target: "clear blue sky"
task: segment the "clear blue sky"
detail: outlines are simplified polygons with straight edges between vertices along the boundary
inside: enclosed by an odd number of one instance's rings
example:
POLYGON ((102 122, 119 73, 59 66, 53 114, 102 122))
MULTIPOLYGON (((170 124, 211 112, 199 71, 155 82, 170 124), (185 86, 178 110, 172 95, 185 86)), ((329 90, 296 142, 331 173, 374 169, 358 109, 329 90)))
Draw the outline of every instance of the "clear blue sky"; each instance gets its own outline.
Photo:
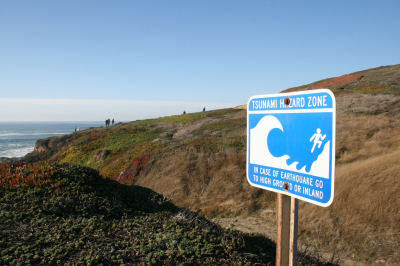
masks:
POLYGON ((109 117, 124 121, 155 117, 180 113, 185 109, 189 112, 200 111, 205 104, 207 108, 220 108, 245 104, 252 95, 276 93, 288 88, 369 68, 400 63, 400 1, 305 1, 236 1, 230 0, 130 1, 11 1, 5 0, 0 2, 0 121, 61 120, 103 120, 109 117), (104 100, 113 100, 104 104, 104 100))

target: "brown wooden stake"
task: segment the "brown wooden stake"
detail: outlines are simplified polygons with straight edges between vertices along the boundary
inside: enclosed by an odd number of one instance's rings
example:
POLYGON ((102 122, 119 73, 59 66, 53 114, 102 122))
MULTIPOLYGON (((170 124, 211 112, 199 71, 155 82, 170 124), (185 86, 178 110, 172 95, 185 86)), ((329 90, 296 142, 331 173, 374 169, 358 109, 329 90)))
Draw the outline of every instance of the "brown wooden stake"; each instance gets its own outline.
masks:
POLYGON ((277 232, 276 251, 276 266, 281 266, 281 251, 282 247, 281 243, 282 233, 282 194, 278 193, 277 196, 277 232))
POLYGON ((277 212, 277 239, 276 262, 276 266, 289 266, 290 241, 290 227, 291 205, 291 197, 280 193, 278 193, 277 212))
POLYGON ((290 249, 289 262, 289 266, 296 266, 297 260, 297 245, 298 225, 298 199, 291 197, 291 203, 290 234, 290 249))

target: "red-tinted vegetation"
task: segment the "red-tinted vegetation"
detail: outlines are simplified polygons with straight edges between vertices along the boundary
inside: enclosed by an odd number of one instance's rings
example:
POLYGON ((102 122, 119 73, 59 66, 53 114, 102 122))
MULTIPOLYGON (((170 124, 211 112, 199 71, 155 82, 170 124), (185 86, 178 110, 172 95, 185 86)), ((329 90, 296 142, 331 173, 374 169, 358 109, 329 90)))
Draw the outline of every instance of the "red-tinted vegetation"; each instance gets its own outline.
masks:
POLYGON ((362 75, 359 75, 352 74, 348 75, 345 75, 328 80, 320 83, 318 83, 313 86, 313 89, 330 88, 336 86, 342 85, 352 81, 361 79, 362 75))
POLYGON ((21 188, 26 189, 30 187, 37 187, 50 186, 56 188, 58 188, 60 184, 60 181, 54 181, 53 174, 58 172, 58 170, 54 169, 51 165, 46 162, 39 162, 41 163, 31 164, 18 163, 8 164, 0 164, 0 187, 5 189, 14 190, 21 188))
POLYGON ((120 183, 124 183, 133 184, 137 181, 138 176, 143 173, 144 170, 146 165, 150 160, 151 156, 153 152, 149 153, 140 155, 133 159, 129 166, 119 173, 112 178, 120 183))

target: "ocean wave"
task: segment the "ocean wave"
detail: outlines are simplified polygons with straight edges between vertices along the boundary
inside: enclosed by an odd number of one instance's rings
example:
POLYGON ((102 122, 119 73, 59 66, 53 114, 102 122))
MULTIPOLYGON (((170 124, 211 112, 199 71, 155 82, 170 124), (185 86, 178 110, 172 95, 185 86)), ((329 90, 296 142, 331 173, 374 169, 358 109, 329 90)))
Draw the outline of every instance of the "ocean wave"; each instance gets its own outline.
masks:
MULTIPOLYGON (((26 144, 24 144, 16 143, 17 144, 14 143, 10 144, 6 145, 8 146, 3 146, 7 148, 12 147, 26 147, 26 144)), ((2 146, 0 146, 0 147, 4 147, 2 146)))
POLYGON ((33 151, 34 149, 34 147, 32 146, 28 147, 27 147, 19 149, 9 149, 5 151, 1 151, 0 153, 0 157, 6 157, 10 158, 15 157, 20 157, 24 156, 29 153, 33 151))
POLYGON ((62 135, 69 134, 72 132, 67 132, 69 133, 6 133, 0 134, 0 137, 9 136, 23 136, 40 135, 62 135))

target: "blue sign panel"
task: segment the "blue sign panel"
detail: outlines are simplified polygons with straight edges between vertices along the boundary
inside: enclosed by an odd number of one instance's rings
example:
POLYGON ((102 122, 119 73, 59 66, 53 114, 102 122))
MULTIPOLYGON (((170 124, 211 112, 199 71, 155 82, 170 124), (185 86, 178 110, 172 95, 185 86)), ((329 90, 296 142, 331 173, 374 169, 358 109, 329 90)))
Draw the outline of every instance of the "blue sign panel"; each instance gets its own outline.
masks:
POLYGON ((317 205, 326 207, 332 203, 334 194, 335 146, 336 118, 336 105, 335 98, 331 91, 326 89, 268 95, 254 96, 248 101, 247 110, 247 177, 250 184, 257 187, 288 195, 317 205))

